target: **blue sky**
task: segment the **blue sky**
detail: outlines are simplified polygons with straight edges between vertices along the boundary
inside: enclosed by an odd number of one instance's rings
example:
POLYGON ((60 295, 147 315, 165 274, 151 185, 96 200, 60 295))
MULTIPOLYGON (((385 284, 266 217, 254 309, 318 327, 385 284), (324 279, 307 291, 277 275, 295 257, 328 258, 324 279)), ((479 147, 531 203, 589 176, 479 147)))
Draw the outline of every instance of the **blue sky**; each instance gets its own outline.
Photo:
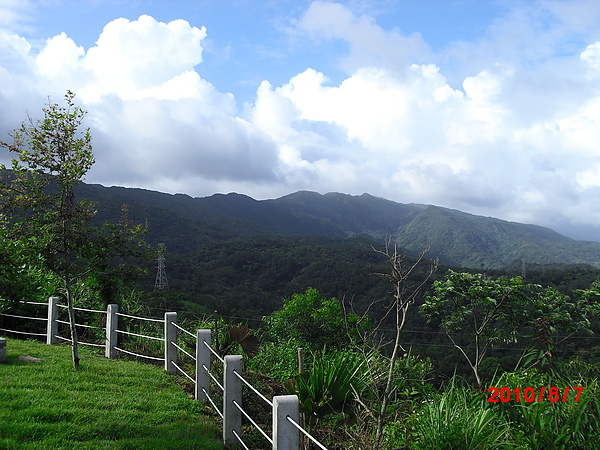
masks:
MULTIPOLYGON (((165 23, 182 18, 195 27, 207 27, 207 37, 204 41, 204 61, 197 71, 221 91, 234 93, 240 102, 253 101, 257 87, 266 78, 274 85, 281 85, 308 67, 325 72, 332 81, 341 82, 347 74, 337 66, 336 61, 347 49, 347 44, 341 39, 329 42, 312 42, 290 36, 291 23, 302 15, 311 2, 294 0, 227 0, 147 1, 105 0, 89 1, 73 0, 69 1, 32 1, 33 8, 24 15, 23 36, 42 47, 48 38, 64 32, 78 44, 87 49, 94 46, 105 25, 114 19, 123 17, 133 21, 145 14, 165 23)), ((398 29, 404 34, 420 33, 433 51, 441 51, 454 41, 468 41, 478 39, 498 16, 510 8, 503 2, 472 0, 406 0, 402 1, 381 1, 339 2, 361 12, 373 15, 379 25, 391 30, 398 29)))
MULTIPOLYGON (((95 164, 86 181, 201 196, 234 191, 260 199, 272 198, 303 189, 321 192, 368 193, 404 203, 434 204, 482 215, 547 226, 569 236, 600 241, 600 2, 593 0, 431 0, 296 1, 0 0, 0 140, 26 117, 25 110, 35 115, 49 98, 57 102, 69 88, 88 112, 87 123, 94 137, 95 164)), ((0 163, 9 157, 0 153, 0 163)))

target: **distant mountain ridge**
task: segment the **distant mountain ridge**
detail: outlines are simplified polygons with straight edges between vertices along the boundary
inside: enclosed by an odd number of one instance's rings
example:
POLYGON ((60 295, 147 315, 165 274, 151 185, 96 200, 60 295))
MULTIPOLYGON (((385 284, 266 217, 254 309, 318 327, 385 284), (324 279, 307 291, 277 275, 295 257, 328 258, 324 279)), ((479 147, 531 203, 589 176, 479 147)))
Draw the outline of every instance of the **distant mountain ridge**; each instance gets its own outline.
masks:
POLYGON ((390 236, 405 252, 417 254, 429 246, 429 257, 438 256, 443 263, 455 266, 499 268, 520 259, 527 263, 552 264, 588 264, 600 268, 600 242, 574 240, 547 228, 474 215, 437 206, 416 204, 403 204, 365 194, 359 196, 337 193, 320 194, 315 192, 301 191, 275 199, 257 200, 242 194, 217 194, 207 197, 195 198, 182 194, 168 194, 140 189, 81 184, 77 193, 80 197, 98 202, 99 220, 114 220, 123 203, 129 205, 130 219, 149 222, 147 241, 151 243, 165 242, 171 252, 182 253, 194 251, 208 243, 273 235, 293 236, 312 235, 341 238, 356 237, 368 237, 381 242, 390 236))

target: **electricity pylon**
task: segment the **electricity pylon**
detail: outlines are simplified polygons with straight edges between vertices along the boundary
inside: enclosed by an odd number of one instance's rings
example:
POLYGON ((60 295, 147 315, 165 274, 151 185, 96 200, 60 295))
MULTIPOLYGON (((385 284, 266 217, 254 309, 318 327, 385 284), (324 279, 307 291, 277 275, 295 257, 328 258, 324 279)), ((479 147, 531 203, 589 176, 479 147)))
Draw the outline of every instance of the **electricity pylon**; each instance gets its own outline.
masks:
POLYGON ((166 250, 166 246, 163 242, 158 245, 158 265, 156 278, 155 283, 155 289, 169 289, 166 273, 165 264, 165 258, 164 254, 166 250))

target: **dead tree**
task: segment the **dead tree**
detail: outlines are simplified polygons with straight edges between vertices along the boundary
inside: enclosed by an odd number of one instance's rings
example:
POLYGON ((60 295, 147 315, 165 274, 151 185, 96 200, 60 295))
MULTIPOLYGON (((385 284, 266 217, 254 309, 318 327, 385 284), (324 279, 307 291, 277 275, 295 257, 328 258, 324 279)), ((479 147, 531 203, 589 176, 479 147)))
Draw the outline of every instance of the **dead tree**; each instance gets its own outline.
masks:
MULTIPOLYGON (((393 286, 392 301, 385 305, 383 317, 375 323, 372 328, 361 336, 363 341, 360 345, 367 361, 373 361, 372 354, 380 354, 384 347, 391 345, 391 355, 388 359, 384 370, 376 364, 370 364, 369 371, 369 381, 371 393, 375 401, 369 401, 362 397, 355 391, 356 400, 365 410, 367 414, 376 424, 376 431, 373 445, 373 449, 377 450, 381 447, 384 426, 388 417, 388 407, 393 396, 394 376, 397 361, 404 349, 401 344, 401 335, 406 322, 409 309, 414 303, 417 296, 433 274, 437 270, 438 262, 437 258, 429 261, 429 265, 424 277, 414 285, 415 269, 423 263, 429 248, 425 249, 414 262, 408 262, 395 244, 392 246, 388 240, 384 250, 374 250, 384 256, 387 260, 389 272, 376 274, 387 278, 393 286), (386 341, 384 337, 383 325, 392 315, 395 320, 394 339, 386 341), (383 391, 381 381, 383 377, 383 391)), ((383 301, 372 301, 364 312, 362 317, 367 318, 372 309, 383 301)))

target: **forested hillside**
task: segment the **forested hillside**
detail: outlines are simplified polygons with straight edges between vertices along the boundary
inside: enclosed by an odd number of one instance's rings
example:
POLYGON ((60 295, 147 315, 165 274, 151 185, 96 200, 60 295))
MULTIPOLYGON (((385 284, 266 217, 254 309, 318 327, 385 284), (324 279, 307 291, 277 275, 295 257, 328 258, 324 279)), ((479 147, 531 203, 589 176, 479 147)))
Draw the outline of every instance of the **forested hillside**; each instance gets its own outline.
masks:
POLYGON ((368 237, 382 244, 389 236, 409 253, 417 255, 426 247, 431 247, 430 255, 449 265, 479 268, 499 268, 518 259, 526 263, 551 264, 555 263, 600 265, 600 243, 574 240, 543 227, 509 222, 488 217, 482 217, 435 206, 397 203, 365 194, 358 196, 334 193, 323 195, 312 192, 299 192, 273 200, 258 201, 241 194, 218 194, 203 198, 193 198, 182 194, 172 195, 139 189, 107 188, 97 185, 81 185, 79 191, 80 196, 98 202, 98 221, 113 219, 119 216, 122 204, 128 204, 132 220, 149 222, 147 241, 152 244, 165 242, 171 253, 185 253, 196 250, 207 243, 267 236, 368 237))
MULTIPOLYGON (((197 251, 186 255, 166 254, 166 267, 170 290, 158 291, 153 289, 156 266, 151 262, 147 263, 148 274, 143 285, 145 300, 160 313, 165 310, 176 310, 221 317, 232 323, 244 323, 255 329, 264 327, 262 318, 283 307, 284 299, 313 287, 326 297, 335 297, 344 304, 347 310, 362 314, 371 306, 370 315, 375 318, 383 317, 385 307, 393 300, 393 289, 385 275, 389 270, 388 263, 379 251, 384 250, 384 246, 366 238, 330 238, 305 236, 293 237, 265 237, 208 244, 197 251)), ((468 374, 468 368, 447 342, 447 338, 436 322, 428 323, 418 310, 423 301, 423 294, 431 288, 431 283, 444 278, 450 267, 442 264, 419 294, 409 312, 402 338, 403 345, 421 355, 431 357, 438 376, 450 376, 457 366, 460 373, 468 374)), ((587 289, 600 275, 600 270, 588 266, 548 265, 531 265, 523 267, 520 262, 497 270, 486 270, 485 275, 490 277, 505 276, 512 277, 525 275, 525 281, 555 288, 569 296, 575 289, 587 289)), ((600 358, 596 336, 586 340, 573 340, 567 347, 561 348, 561 352, 576 352, 587 357, 600 358)), ((507 368, 518 360, 520 346, 510 351, 503 345, 499 351, 492 351, 491 358, 507 368)), ((425 276, 426 265, 419 265, 411 276, 410 286, 417 285, 425 276)), ((392 334, 395 319, 391 315, 384 323, 384 329, 392 334)), ((406 257, 407 264, 413 262, 414 258, 406 257)))

